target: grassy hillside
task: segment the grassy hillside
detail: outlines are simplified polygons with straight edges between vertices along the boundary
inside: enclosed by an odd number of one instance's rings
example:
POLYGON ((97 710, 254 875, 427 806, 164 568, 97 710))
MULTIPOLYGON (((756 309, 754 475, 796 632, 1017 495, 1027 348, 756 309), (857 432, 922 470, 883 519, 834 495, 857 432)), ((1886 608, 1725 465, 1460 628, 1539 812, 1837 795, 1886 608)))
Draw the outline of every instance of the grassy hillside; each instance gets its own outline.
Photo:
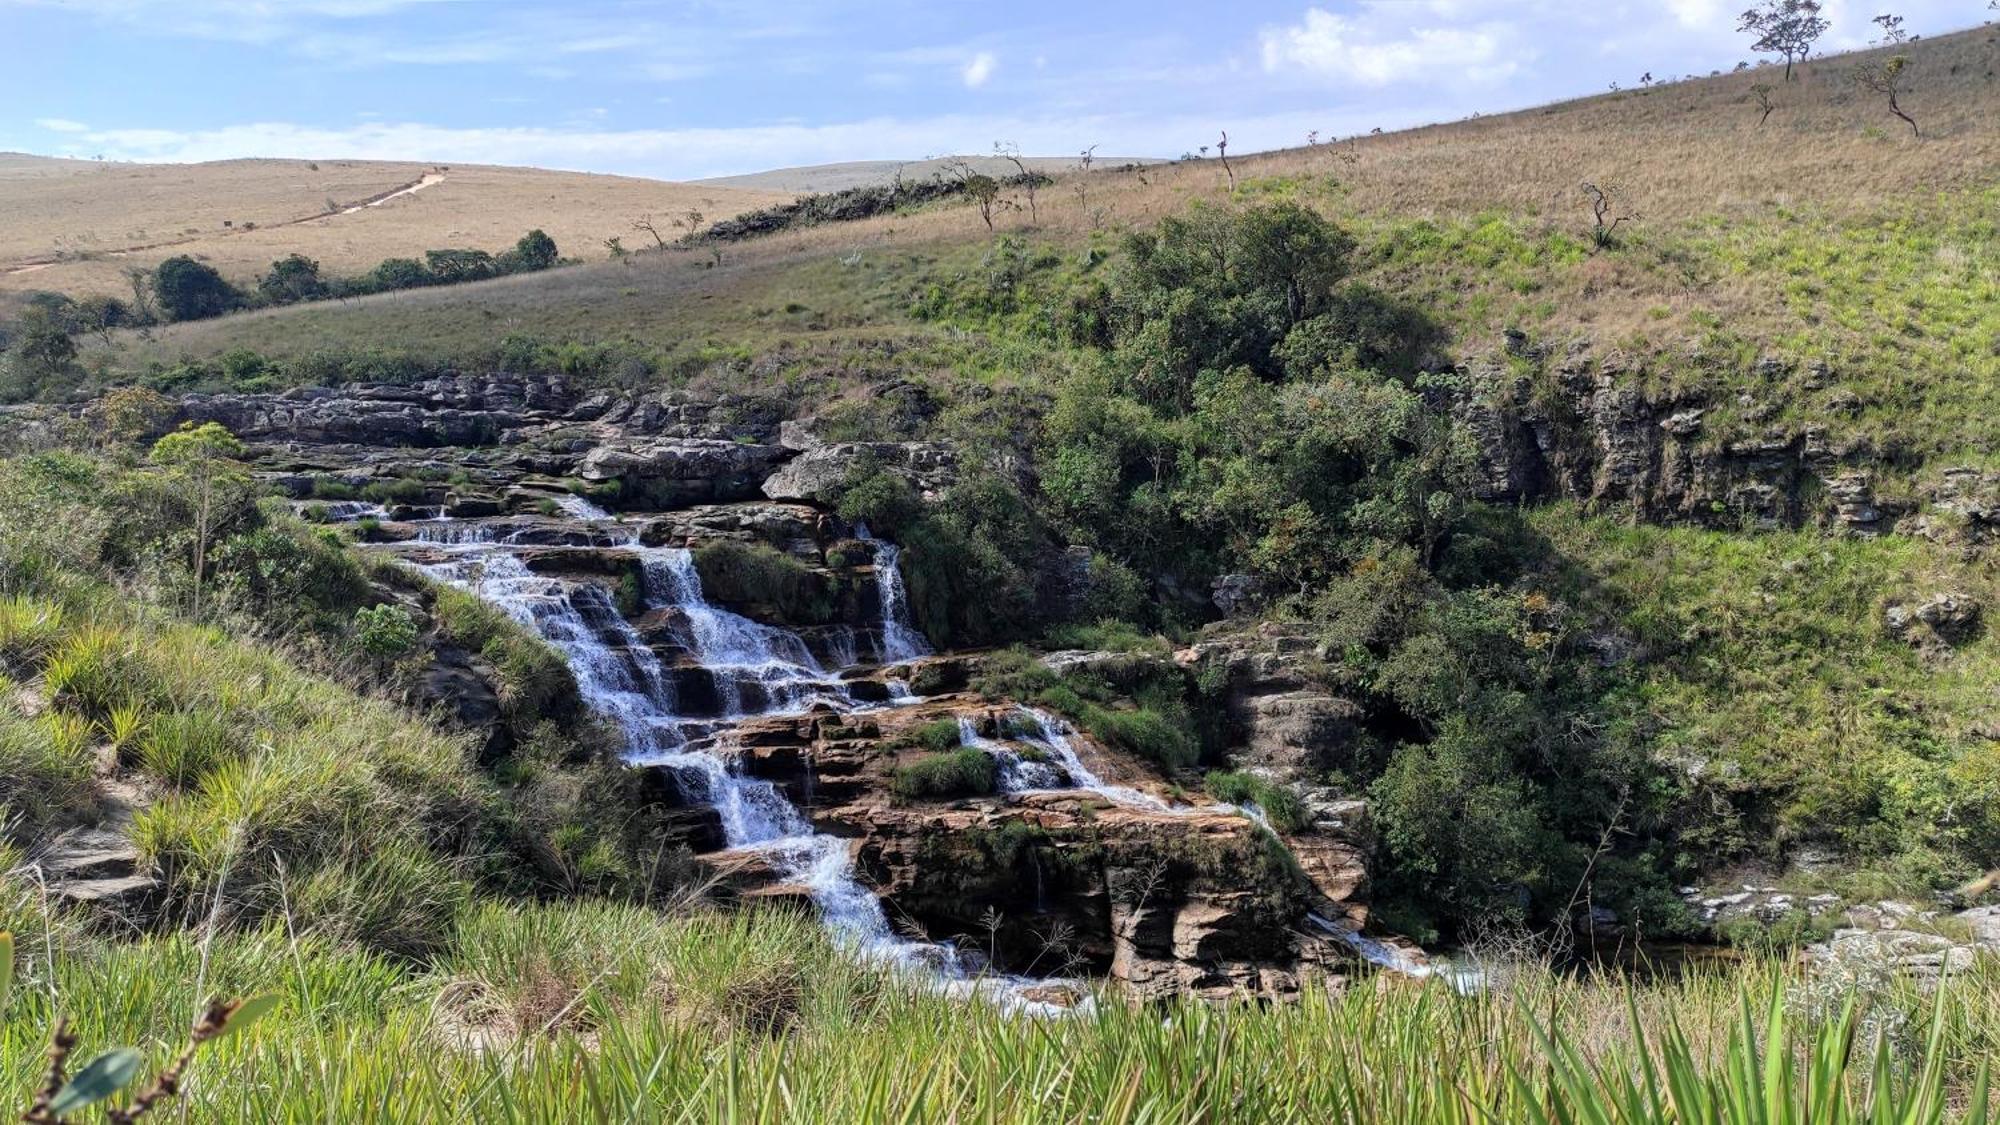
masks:
MULTIPOLYGON (((892 183, 897 179, 918 180, 953 174, 964 168, 995 177, 1009 176, 1021 170, 1009 159, 988 155, 901 161, 893 160, 856 161, 780 169, 700 180, 692 183, 751 190, 820 193, 892 183)), ((1023 156, 1020 163, 1027 168, 1051 176, 1078 169, 1079 159, 1073 156, 1023 156)), ((1094 157, 1093 162, 1104 168, 1157 163, 1157 158, 1094 157)))
MULTIPOLYGON (((1650 383, 1747 391, 1783 419, 1808 419, 1924 452, 1984 460, 1994 452, 1990 418, 2000 417, 2000 318, 1992 226, 2000 161, 2000 46, 1985 28, 1910 44, 1908 106, 1926 129, 1921 142, 1849 77, 1882 52, 1815 60, 1789 85, 1764 68, 1341 143, 1249 157, 1059 177, 1030 204, 1018 189, 994 220, 997 233, 1025 245, 1019 261, 1073 262, 1121 230, 1145 227, 1198 201, 1302 200, 1350 228, 1359 240, 1358 277, 1422 307, 1442 328, 1441 355, 1458 358, 1497 354, 1506 329, 1557 345, 1579 337, 1638 358, 1633 375, 1650 383), (1816 397, 1794 387, 1758 387, 1748 371, 1760 355, 1830 367, 1841 384, 1816 397), (1597 246, 1584 180, 1612 193, 1613 245, 1597 246), (1763 124, 1754 87, 1771 86, 1774 111, 1763 124)), ((479 357, 499 335, 521 334, 674 358, 809 342, 939 338, 940 328, 913 317, 914 299, 932 285, 971 275, 983 285, 1015 283, 976 212, 960 202, 849 224, 834 224, 710 250, 679 251, 462 290, 415 292, 180 325, 118 342, 100 362, 128 371, 243 347, 278 356, 370 344, 439 363, 479 357)))
POLYGON ((786 198, 783 193, 678 184, 625 177, 490 166, 401 164, 370 161, 240 160, 176 166, 86 162, 11 155, 0 161, 0 199, 10 219, 0 234, 0 291, 50 290, 72 294, 130 295, 125 269, 152 266, 165 257, 185 253, 209 262, 234 282, 250 282, 286 253, 302 253, 336 273, 361 273, 386 257, 410 257, 439 246, 500 250, 532 228, 546 229, 568 254, 601 258, 604 238, 623 237, 634 246, 651 240, 632 231, 634 221, 651 214, 669 236, 671 222, 693 208, 714 219, 786 198))

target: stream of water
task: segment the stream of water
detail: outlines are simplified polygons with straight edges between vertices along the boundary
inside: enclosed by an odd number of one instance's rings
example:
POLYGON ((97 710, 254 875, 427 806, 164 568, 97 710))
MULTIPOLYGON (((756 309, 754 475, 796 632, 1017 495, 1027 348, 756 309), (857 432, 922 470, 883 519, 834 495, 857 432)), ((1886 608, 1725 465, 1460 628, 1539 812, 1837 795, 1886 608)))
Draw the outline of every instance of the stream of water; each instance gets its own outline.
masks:
MULTIPOLYGON (((797 633, 760 623, 708 602, 690 550, 641 547, 636 533, 614 540, 640 560, 645 608, 668 611, 690 659, 714 687, 711 707, 684 705, 675 675, 599 586, 538 576, 522 560, 520 547, 498 538, 492 525, 440 518, 416 525, 430 557, 412 564, 436 579, 474 592, 541 636, 565 656, 589 705, 619 725, 627 762, 670 769, 686 791, 716 809, 728 847, 762 854, 778 879, 805 887, 837 939, 870 960, 921 969, 948 991, 982 995, 1030 1013, 1057 1010, 1020 995, 1034 981, 970 973, 952 946, 907 940, 893 932, 876 895, 856 877, 846 840, 819 832, 773 783, 744 776, 711 736, 721 724, 750 717, 795 714, 822 703, 843 711, 861 710, 838 676, 855 659, 852 639, 831 646, 843 668, 827 669, 797 633)), ((1104 781, 1081 760, 1063 722, 1031 707, 1009 713, 1001 741, 982 738, 968 719, 960 718, 960 740, 996 756, 1005 793, 1079 788, 1117 804, 1176 814, 1225 811, 1257 818, 1254 808, 1175 806, 1149 793, 1104 781)), ((859 531, 874 549, 882 663, 897 663, 930 654, 926 639, 910 623, 896 546, 859 531)), ((1346 941, 1368 960, 1401 973, 1422 969, 1395 950, 1313 915, 1312 924, 1346 941)), ((558 502, 571 517, 600 523, 610 516, 579 498, 558 502)), ((891 706, 915 700, 902 681, 890 677, 891 706)))
MULTIPOLYGON (((621 728, 628 763, 666 768, 717 811, 728 847, 762 853, 777 879, 805 887, 834 937, 867 959, 922 970, 948 992, 981 995, 1010 1008, 1040 1013, 1060 1010, 1020 995, 1025 987, 1046 982, 973 973, 952 946, 907 940, 894 933, 876 895, 856 877, 846 839, 817 832, 774 784, 742 775, 707 735, 716 722, 683 714, 672 673, 601 587, 535 575, 511 544, 497 540, 491 527, 468 521, 426 521, 417 540, 432 547, 433 558, 411 564, 438 580, 470 590, 530 628, 564 655, 587 702, 621 728)), ((646 608, 677 611, 690 656, 713 682, 724 720, 799 713, 821 702, 845 711, 860 709, 834 672, 823 667, 797 633, 755 622, 707 601, 689 550, 639 547, 635 539, 625 547, 640 558, 646 608)), ((905 604, 896 570, 878 565, 881 605, 899 614, 905 604)), ((929 649, 906 619, 897 621, 904 638, 882 648, 911 657, 929 649)))

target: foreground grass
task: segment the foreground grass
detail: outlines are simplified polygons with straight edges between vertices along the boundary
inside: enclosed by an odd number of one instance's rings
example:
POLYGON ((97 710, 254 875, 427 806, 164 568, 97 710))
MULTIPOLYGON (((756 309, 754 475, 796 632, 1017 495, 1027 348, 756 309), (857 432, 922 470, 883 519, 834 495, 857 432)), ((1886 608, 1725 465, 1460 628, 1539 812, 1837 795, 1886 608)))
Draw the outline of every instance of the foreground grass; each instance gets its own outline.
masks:
POLYGON ((1276 1007, 1100 1004, 1094 1012, 1056 1020, 1027 1019, 858 966, 832 949, 814 921, 788 912, 742 915, 573 904, 472 910, 460 917, 456 950, 423 968, 268 930, 203 937, 184 933, 115 946, 59 935, 22 943, 23 979, 0 1037, 0 1080, 24 1104, 56 1013, 69 1015, 86 1049, 123 1041, 163 1060, 205 994, 279 993, 282 1007, 256 1027, 203 1056, 182 1100, 191 1119, 206 1121, 1403 1121, 1978 1121, 1982 1071, 2000 1046, 2000 974, 1981 969, 1928 999, 1907 982, 1879 981, 1862 994, 1806 984, 1793 970, 1762 962, 1629 990, 1618 983, 1527 973, 1482 996, 1386 981, 1276 1007))

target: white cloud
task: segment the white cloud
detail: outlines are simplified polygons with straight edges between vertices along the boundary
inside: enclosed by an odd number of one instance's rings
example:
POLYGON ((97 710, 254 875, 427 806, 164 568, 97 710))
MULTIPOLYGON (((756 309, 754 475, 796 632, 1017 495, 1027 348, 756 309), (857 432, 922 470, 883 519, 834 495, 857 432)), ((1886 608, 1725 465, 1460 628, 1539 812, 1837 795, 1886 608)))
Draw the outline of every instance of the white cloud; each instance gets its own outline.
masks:
POLYGON ((982 51, 973 56, 963 67, 961 74, 964 85, 970 89, 977 89, 985 85, 991 78, 998 66, 998 59, 992 52, 982 51))
POLYGON ((81 133, 89 131, 89 126, 84 123, 73 120, 61 118, 37 118, 34 123, 45 130, 62 133, 81 133))
MULTIPOLYGON (((179 162, 265 157, 519 165, 690 179, 790 166, 855 160, 908 158, 915 154, 988 153, 997 138, 1017 141, 1025 153, 1069 154, 1102 140, 1098 158, 1177 153, 1213 139, 1217 125, 1208 118, 1136 112, 1087 116, 946 115, 920 119, 882 117, 821 124, 779 122, 735 127, 620 130, 580 125, 570 128, 457 128, 413 122, 363 122, 335 128, 274 121, 201 130, 101 129, 76 135, 76 146, 118 161, 179 162)), ((1349 117, 1321 112, 1247 115, 1228 120, 1233 152, 1300 143, 1308 129, 1359 133, 1368 124, 1434 119, 1435 109, 1421 109, 1406 117, 1349 117)))
MULTIPOLYGON (((1441 74, 1486 81, 1510 75, 1517 69, 1519 53, 1506 50, 1511 29, 1496 21, 1467 26, 1406 26, 1401 18, 1410 9, 1370 2, 1352 18, 1310 7, 1299 24, 1266 29, 1261 36, 1263 69, 1271 73, 1296 72, 1336 82, 1378 87, 1396 83, 1436 82, 1441 74)), ((1433 8, 1424 15, 1443 15, 1433 8)))

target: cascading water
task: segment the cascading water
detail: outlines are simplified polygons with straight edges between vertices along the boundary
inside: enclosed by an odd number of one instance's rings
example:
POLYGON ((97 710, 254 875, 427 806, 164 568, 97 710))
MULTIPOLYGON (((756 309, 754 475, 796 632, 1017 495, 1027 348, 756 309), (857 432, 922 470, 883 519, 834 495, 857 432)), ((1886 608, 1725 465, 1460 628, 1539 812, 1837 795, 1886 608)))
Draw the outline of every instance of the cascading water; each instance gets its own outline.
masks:
POLYGON ((610 521, 616 518, 613 514, 581 496, 567 493, 555 499, 557 508, 572 519, 588 522, 610 521))
MULTIPOLYGON (((601 588, 538 576, 488 525, 439 518, 416 525, 427 556, 411 563, 441 581, 471 590, 535 631, 565 656, 588 703, 618 723, 630 763, 664 767, 700 787, 702 797, 718 811, 727 845, 764 854, 778 878, 807 887, 829 930, 867 959, 924 970, 948 992, 984 996, 1010 1009, 1046 1014, 1068 1010, 1024 999, 1017 979, 970 975, 951 946, 910 941, 894 934, 877 896, 856 878, 846 840, 818 833, 775 785, 738 774, 713 741, 689 736, 704 724, 679 713, 673 676, 601 588)), ((635 533, 615 546, 637 554, 649 607, 676 609, 685 621, 689 654, 714 680, 728 718, 795 713, 822 701, 845 711, 857 706, 837 677, 822 667, 798 634, 758 623, 707 602, 689 550, 641 547, 635 533)), ((1034 748, 1033 755, 979 736, 970 720, 959 719, 961 741, 997 756, 1006 793, 1071 788, 1093 792, 1114 803, 1174 814, 1245 810, 1231 806, 1178 807, 1138 790, 1105 782, 1081 760, 1062 722, 1034 708, 1019 708, 1007 722, 1009 741, 1034 748)), ((875 546, 885 662, 913 659, 930 651, 921 634, 909 627, 895 546, 873 539, 875 546)), ((1378 965, 1416 976, 1428 971, 1401 952, 1314 915, 1308 920, 1378 965)), ((891 703, 915 701, 906 684, 891 679, 891 703)))
MULTIPOLYGON (((617 723, 624 737, 626 761, 670 769, 680 778, 698 780, 703 796, 717 811, 728 846, 763 853, 779 879, 805 886, 831 932, 866 959, 921 970, 952 994, 983 996, 1009 1009, 1049 1015, 1068 1010, 1020 996, 1025 981, 971 974, 951 946, 910 941, 895 934, 876 895, 856 878, 847 840, 817 832, 774 784, 740 775, 715 747, 690 742, 688 721, 678 714, 672 680, 651 648, 597 586, 572 585, 534 574, 512 548, 482 525, 426 523, 421 539, 434 557, 411 564, 437 579, 475 592, 535 631, 566 657, 586 701, 617 723)), ((714 676, 735 717, 743 717, 745 689, 754 686, 763 714, 794 713, 820 701, 851 710, 855 705, 839 682, 820 666, 800 637, 709 604, 688 550, 639 548, 635 540, 623 546, 639 554, 650 604, 678 609, 687 622, 691 655, 714 676)))
POLYGON ((691 637, 690 651, 713 676, 728 718, 744 717, 746 692, 762 704, 755 713, 799 711, 818 701, 846 708, 853 702, 840 682, 823 669, 798 634, 756 622, 711 604, 705 598, 691 552, 685 549, 635 548, 642 562, 647 600, 651 605, 677 608, 684 614, 691 637))
POLYGON ((322 519, 332 523, 352 522, 367 519, 383 519, 387 517, 387 508, 382 504, 364 501, 331 501, 327 502, 298 502, 295 507, 318 508, 322 519))
POLYGON ((870 544, 875 556, 875 570, 881 621, 881 662, 887 664, 902 663, 932 654, 932 650, 926 638, 910 624, 907 597, 900 567, 900 549, 892 543, 874 538, 863 523, 856 526, 856 534, 859 539, 870 544))
MULTIPOLYGON (((960 718, 961 743, 987 750, 999 759, 1002 790, 1011 794, 1072 787, 1096 793, 1117 804, 1168 812, 1179 811, 1157 797, 1132 788, 1107 784, 1084 764, 1068 736, 1063 722, 1038 709, 1024 707, 1016 709, 1010 724, 1015 741, 1034 747, 1041 761, 1028 758, 1005 746, 979 737, 968 719, 960 718)), ((1189 812, 1205 811, 1194 807, 1185 809, 1189 812)))

